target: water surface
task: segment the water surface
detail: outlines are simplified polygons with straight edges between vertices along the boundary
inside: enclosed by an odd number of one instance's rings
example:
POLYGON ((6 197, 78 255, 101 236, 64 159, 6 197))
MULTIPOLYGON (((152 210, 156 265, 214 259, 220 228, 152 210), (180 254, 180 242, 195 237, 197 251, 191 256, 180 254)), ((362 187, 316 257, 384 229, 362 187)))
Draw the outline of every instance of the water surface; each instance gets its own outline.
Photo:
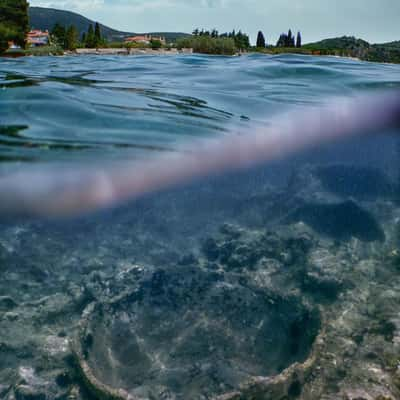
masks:
MULTIPOLYGON (((400 342, 398 307, 400 302, 399 259, 399 140, 396 132, 383 132, 321 147, 245 171, 211 177, 147 195, 115 208, 73 219, 50 220, 0 219, 0 400, 36 398, 90 400, 90 378, 97 378, 103 397, 111 398, 107 390, 123 389, 141 400, 206 400, 222 394, 225 399, 247 399, 268 389, 250 379, 259 376, 272 377, 309 358, 320 333, 326 346, 315 355, 313 379, 306 381, 300 363, 280 378, 279 398, 309 399, 360 398, 366 390, 377 398, 398 398, 394 369, 384 361, 399 359, 394 344, 400 342), (92 373, 83 379, 79 366, 92 373)), ((220 137, 249 132, 288 112, 326 103, 331 96, 373 95, 384 89, 400 88, 400 66, 368 63, 343 58, 289 55, 226 57, 181 55, 109 57, 100 56, 0 59, 0 174, 4 176, 18 170, 27 171, 38 165, 50 171, 57 163, 79 168, 119 160, 142 160, 161 153, 188 151, 193 140, 220 137)))
POLYGON ((33 57, 0 60, 0 158, 4 161, 19 161, 34 162, 88 160, 99 158, 127 158, 138 157, 148 152, 175 151, 177 143, 195 137, 217 137, 259 123, 266 123, 271 116, 295 107, 317 104, 334 95, 351 95, 361 91, 400 87, 399 66, 359 62, 347 59, 291 55, 273 56, 213 57, 197 55, 176 56, 147 56, 119 57, 90 56, 82 57, 33 57))

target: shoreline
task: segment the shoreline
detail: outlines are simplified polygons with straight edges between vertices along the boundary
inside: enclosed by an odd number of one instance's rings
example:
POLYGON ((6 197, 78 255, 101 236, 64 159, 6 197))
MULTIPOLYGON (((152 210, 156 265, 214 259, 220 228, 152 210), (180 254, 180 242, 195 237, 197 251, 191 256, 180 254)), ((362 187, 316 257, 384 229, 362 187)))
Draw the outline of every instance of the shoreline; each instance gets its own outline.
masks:
POLYGON ((74 51, 65 51, 63 55, 127 55, 166 55, 189 54, 193 54, 193 49, 188 48, 179 50, 177 49, 156 49, 158 50, 145 48, 144 49, 132 48, 110 48, 88 49, 84 49, 77 49, 74 51))
MULTIPOLYGON (((36 57, 49 56, 47 57, 78 56, 95 55, 114 56, 145 55, 162 56, 167 55, 167 56, 187 54, 193 54, 213 56, 228 56, 226 55, 199 53, 194 52, 192 48, 184 48, 180 50, 175 48, 169 49, 130 48, 122 48, 102 48, 94 49, 82 48, 71 51, 64 51, 59 54, 50 52, 45 54, 41 53, 36 54, 34 53, 29 54, 19 51, 13 51, 0 55, 0 58, 36 57)), ((341 55, 329 54, 324 55, 305 52, 277 52, 251 51, 246 52, 241 52, 231 55, 231 57, 236 57, 244 55, 264 55, 268 56, 291 55, 301 55, 315 57, 320 57, 341 58, 361 62, 365 62, 381 64, 396 65, 400 64, 395 62, 365 60, 361 58, 341 55)))

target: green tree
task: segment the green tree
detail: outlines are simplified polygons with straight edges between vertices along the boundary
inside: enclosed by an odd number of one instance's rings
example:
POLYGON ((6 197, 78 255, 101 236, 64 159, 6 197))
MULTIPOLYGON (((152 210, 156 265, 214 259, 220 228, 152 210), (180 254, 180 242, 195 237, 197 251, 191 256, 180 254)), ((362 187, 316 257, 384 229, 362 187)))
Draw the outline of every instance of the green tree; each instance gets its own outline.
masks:
POLYGON ((287 35, 286 46, 287 47, 295 47, 295 39, 293 34, 292 33, 291 29, 290 28, 287 35))
POLYGON ((4 53, 8 48, 9 46, 8 42, 14 38, 17 34, 17 33, 14 29, 9 27, 3 23, 0 23, 0 54, 4 53))
POLYGON ((72 25, 67 29, 65 37, 65 49, 68 50, 72 51, 76 49, 78 45, 78 36, 79 36, 77 28, 72 25))
POLYGON ((0 23, 2 26, 0 39, 4 42, 5 40, 14 42, 22 47, 26 47, 26 35, 29 30, 28 3, 26 0, 0 0, 0 23))
POLYGON ((53 28, 51 32, 51 34, 60 46, 64 48, 65 47, 66 35, 66 28, 60 24, 58 23, 56 23, 53 28))
POLYGON ((295 47, 295 38, 290 29, 289 30, 287 34, 283 33, 280 36, 278 41, 276 45, 276 47, 286 47, 288 48, 295 47))
POLYGON ((250 47, 250 43, 249 36, 241 32, 241 30, 239 30, 236 34, 234 30, 232 33, 232 36, 235 42, 236 47, 240 50, 245 50, 249 48, 250 47))
POLYGON ((297 33, 296 46, 297 48, 301 48, 302 46, 302 39, 300 31, 297 33))
POLYGON ((276 47, 286 47, 288 42, 287 35, 283 33, 282 33, 279 38, 277 42, 276 47))
POLYGON ((95 48, 96 46, 95 36, 94 29, 92 24, 90 24, 88 30, 86 37, 85 47, 90 48, 95 48))
POLYGON ((261 48, 265 48, 266 44, 266 43, 264 35, 262 31, 259 31, 257 37, 256 47, 261 48))
POLYGON ((215 29, 214 28, 211 32, 211 37, 216 38, 220 37, 219 36, 219 32, 215 29))
POLYGON ((95 25, 94 38, 94 47, 98 47, 102 44, 103 40, 102 39, 101 30, 100 26, 98 22, 97 21, 95 25))
POLYGON ((159 40, 151 40, 150 43, 150 45, 153 50, 157 50, 161 48, 162 46, 162 42, 159 40))

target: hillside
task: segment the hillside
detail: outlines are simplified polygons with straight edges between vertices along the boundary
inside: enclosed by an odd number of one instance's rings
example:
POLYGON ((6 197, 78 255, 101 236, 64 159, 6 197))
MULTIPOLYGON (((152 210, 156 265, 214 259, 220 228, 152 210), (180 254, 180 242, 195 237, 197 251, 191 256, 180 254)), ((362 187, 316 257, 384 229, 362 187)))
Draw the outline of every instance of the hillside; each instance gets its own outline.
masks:
POLYGON ((367 60, 371 61, 385 62, 396 63, 400 63, 400 41, 393 42, 380 44, 374 44, 370 50, 367 60))
POLYGON ((391 42, 382 44, 378 44, 372 45, 375 47, 383 47, 387 48, 396 49, 400 50, 400 41, 393 41, 395 42, 391 42))
POLYGON ((333 38, 322 40, 321 41, 304 45, 303 47, 309 48, 328 49, 326 50, 335 49, 346 49, 365 48, 369 48, 370 44, 364 40, 349 36, 342 36, 344 37, 333 38))
POLYGON ((353 37, 343 36, 344 37, 326 39, 321 41, 304 45, 303 48, 315 51, 319 51, 323 54, 332 54, 348 56, 361 58, 365 58, 371 46, 367 41, 353 37))
MULTIPOLYGON (((35 29, 47 30, 51 31, 56 23, 67 26, 71 25, 75 25, 80 34, 87 31, 89 25, 95 23, 95 22, 79 14, 69 11, 40 7, 30 7, 29 12, 31 27, 35 29)), ((124 37, 137 34, 136 33, 119 31, 102 24, 100 24, 103 36, 109 41, 121 41, 124 37)), ((149 32, 153 34, 161 35, 166 37, 167 41, 174 41, 181 37, 188 36, 188 34, 177 32, 161 32, 155 33, 149 32)))
POLYGON ((396 41, 388 43, 378 44, 371 44, 364 40, 353 37, 343 36, 345 37, 327 39, 317 42, 304 45, 303 48, 321 54, 331 54, 345 56, 356 57, 368 61, 381 62, 400 63, 400 41, 396 41))

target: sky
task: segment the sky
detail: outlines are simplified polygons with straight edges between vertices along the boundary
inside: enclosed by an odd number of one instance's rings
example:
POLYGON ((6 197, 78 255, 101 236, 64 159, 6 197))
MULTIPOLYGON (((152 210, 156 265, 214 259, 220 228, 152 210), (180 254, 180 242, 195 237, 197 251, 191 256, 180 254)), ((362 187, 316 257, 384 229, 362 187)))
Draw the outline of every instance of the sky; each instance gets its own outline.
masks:
POLYGON ((263 30, 268 43, 275 44, 280 33, 289 30, 302 32, 303 42, 310 42, 326 38, 347 35, 359 37, 374 43, 400 40, 400 0, 30 0, 30 5, 58 8, 77 12, 118 30, 133 32, 167 31, 192 32, 194 28, 217 29, 221 32, 241 29, 250 35, 254 43, 258 30, 263 30))

